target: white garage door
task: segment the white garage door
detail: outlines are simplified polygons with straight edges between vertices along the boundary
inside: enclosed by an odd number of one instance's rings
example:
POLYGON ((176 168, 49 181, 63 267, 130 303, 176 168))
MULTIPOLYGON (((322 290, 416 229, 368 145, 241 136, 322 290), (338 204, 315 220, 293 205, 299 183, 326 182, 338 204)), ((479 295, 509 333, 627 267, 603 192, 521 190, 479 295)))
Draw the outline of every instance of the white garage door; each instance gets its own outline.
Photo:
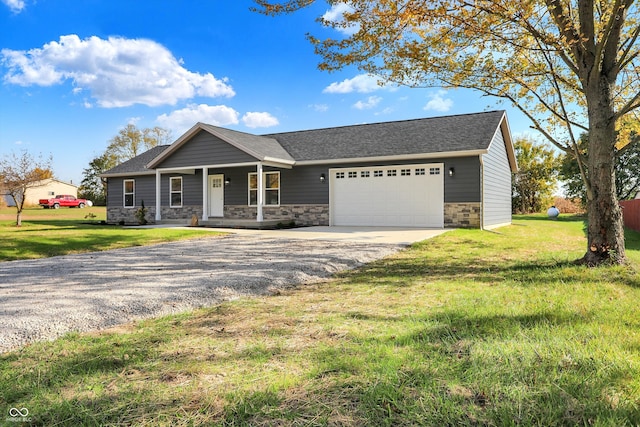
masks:
POLYGON ((390 226, 443 227, 444 217, 444 164, 427 164, 330 169, 330 204, 332 225, 370 226, 390 226))

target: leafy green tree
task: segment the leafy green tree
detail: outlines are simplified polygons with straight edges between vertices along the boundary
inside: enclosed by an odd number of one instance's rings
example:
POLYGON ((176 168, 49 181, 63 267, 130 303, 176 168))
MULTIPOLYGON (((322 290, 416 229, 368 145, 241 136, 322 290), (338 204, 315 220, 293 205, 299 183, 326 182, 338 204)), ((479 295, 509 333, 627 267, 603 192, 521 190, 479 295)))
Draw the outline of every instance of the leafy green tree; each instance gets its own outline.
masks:
MULTIPOLYGON (((620 149, 616 149, 615 168, 615 181, 616 195, 618 200, 626 200, 634 198, 636 194, 640 191, 640 145, 638 142, 640 135, 633 133, 629 135, 631 142, 620 149)), ((560 176, 563 182, 563 187, 568 197, 580 199, 584 206, 587 201, 587 193, 578 163, 573 155, 569 154, 565 154, 561 160, 560 176)), ((585 133, 581 135, 578 145, 580 151, 580 155, 584 158, 588 157, 587 149, 588 147, 588 134, 585 133)), ((588 174, 588 169, 585 169, 584 173, 588 174)))
POLYGON ((22 226, 22 214, 27 194, 30 189, 43 185, 43 181, 54 176, 51 170, 52 158, 43 159, 42 155, 36 157, 31 154, 27 150, 23 150, 21 154, 11 153, 0 158, 0 188, 4 194, 9 195, 13 200, 17 211, 16 222, 16 226, 22 226))
POLYGON ((159 127, 139 129, 133 124, 128 124, 125 128, 121 129, 117 135, 111 139, 105 153, 109 156, 113 156, 118 164, 133 158, 149 149, 159 145, 170 143, 171 137, 171 132, 165 129, 159 127))
POLYGON ((514 144, 515 152, 519 170, 515 175, 512 184, 512 206, 515 213, 528 213, 539 212, 548 207, 552 204, 554 190, 557 182, 559 159, 554 150, 541 144, 536 144, 530 139, 522 138, 516 140, 514 144))
POLYGON ((95 158, 89 163, 89 167, 83 170, 83 179, 79 191, 79 197, 89 199, 96 205, 102 206, 106 205, 106 182, 99 176, 103 173, 117 165, 116 157, 105 152, 102 155, 95 158))
POLYGON ((170 131, 159 127, 139 129, 133 124, 128 124, 125 128, 121 129, 116 136, 111 139, 104 153, 94 159, 89 163, 89 167, 83 170, 83 179, 78 193, 83 197, 91 200, 97 205, 106 205, 106 184, 100 175, 121 163, 131 159, 153 147, 170 143, 172 136, 170 131))
MULTIPOLYGON (((344 11, 342 19, 319 18, 322 25, 341 31, 343 36, 321 39, 309 36, 322 60, 320 69, 337 70, 354 66, 385 81, 416 87, 450 87, 469 88, 511 103, 530 119, 532 126, 563 152, 576 152, 580 169, 589 169, 589 174, 582 174, 586 187, 588 216, 587 249, 582 261, 590 266, 606 262, 622 263, 626 258, 622 214, 616 198, 614 174, 615 152, 620 125, 640 104, 640 11, 636 0, 430 0, 344 0, 339 3, 344 11), (578 155, 577 132, 589 132, 589 156, 585 159, 578 155)), ((316 0, 254 0, 259 12, 271 15, 293 12, 314 4, 316 0)))

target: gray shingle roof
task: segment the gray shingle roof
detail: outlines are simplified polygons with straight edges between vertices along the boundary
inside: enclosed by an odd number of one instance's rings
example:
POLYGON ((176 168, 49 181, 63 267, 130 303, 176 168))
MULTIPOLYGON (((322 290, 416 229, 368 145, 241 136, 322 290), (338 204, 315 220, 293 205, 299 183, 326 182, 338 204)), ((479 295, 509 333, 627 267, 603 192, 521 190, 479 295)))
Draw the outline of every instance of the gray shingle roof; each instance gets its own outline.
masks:
POLYGON ((105 172, 101 175, 113 175, 136 174, 147 173, 151 174, 155 173, 154 170, 146 168, 146 165, 153 159, 170 146, 168 145, 159 145, 129 160, 124 162, 105 172))
POLYGON ((333 159, 350 159, 391 156, 444 153, 487 150, 490 143, 501 122, 505 112, 500 110, 478 113, 399 121, 270 134, 260 136, 200 123, 170 146, 166 145, 156 147, 108 171, 104 175, 115 175, 153 173, 153 169, 149 169, 145 166, 153 160, 158 163, 160 154, 165 153, 160 159, 170 155, 169 147, 175 149, 182 144, 187 142, 196 130, 201 129, 217 135, 226 141, 260 160, 267 158, 298 162, 329 161, 333 159))
POLYGON ((295 161, 287 151, 280 145, 276 139, 265 136, 260 136, 219 127, 205 124, 201 124, 202 129, 211 131, 216 133, 227 141, 234 143, 234 146, 242 149, 249 154, 253 155, 261 160, 267 157, 290 161, 295 161))
POLYGON ((479 113, 359 125, 265 135, 276 139, 291 155, 297 161, 312 161, 431 153, 482 150, 487 149, 504 115, 504 111, 492 111, 479 113))

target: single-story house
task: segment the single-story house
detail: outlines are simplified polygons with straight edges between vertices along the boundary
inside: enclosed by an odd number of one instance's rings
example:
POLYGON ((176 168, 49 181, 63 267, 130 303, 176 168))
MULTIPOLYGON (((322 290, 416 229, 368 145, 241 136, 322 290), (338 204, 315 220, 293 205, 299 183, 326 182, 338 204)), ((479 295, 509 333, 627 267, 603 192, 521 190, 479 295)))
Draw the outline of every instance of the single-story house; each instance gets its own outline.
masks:
MULTIPOLYGON (((26 193, 25 205, 38 205, 40 199, 47 199, 55 196, 56 195, 72 195, 77 198, 78 186, 54 178, 50 178, 38 182, 28 189, 26 193)), ((12 197, 0 189, 0 193, 4 199, 4 201, 7 206, 15 206, 15 203, 12 197)))
POLYGON ((194 215, 200 224, 223 225, 266 225, 293 221, 298 225, 326 225, 491 228, 511 223, 511 178, 517 167, 507 116, 503 110, 478 113, 262 135, 245 133, 198 122, 171 145, 158 146, 102 174, 107 181, 107 223, 136 223, 134 213, 144 202, 150 222, 174 222, 188 224, 194 215))

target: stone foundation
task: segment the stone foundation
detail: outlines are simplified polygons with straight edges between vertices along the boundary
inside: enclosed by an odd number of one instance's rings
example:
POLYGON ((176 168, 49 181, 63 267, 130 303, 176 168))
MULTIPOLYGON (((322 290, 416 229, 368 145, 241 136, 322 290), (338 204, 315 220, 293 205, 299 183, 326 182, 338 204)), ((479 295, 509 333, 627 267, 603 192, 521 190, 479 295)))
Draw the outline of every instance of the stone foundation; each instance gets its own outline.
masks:
MULTIPOLYGON (((184 220, 185 224, 188 224, 194 214, 200 219, 202 216, 202 206, 184 206, 180 208, 161 207, 161 216, 163 221, 180 220, 184 220)), ((108 207, 107 212, 107 223, 112 224, 137 225, 139 224, 135 214, 139 208, 108 207)), ((155 206, 151 207, 146 207, 147 213, 145 217, 148 224, 155 224, 155 206)))
MULTIPOLYGON (((293 221, 297 225, 305 226, 324 225, 329 225, 329 206, 324 203, 319 205, 292 205, 270 206, 263 207, 263 214, 264 220, 278 220, 283 222, 289 222, 293 221)), ((257 214, 257 208, 244 205, 225 205, 224 210, 224 219, 255 219, 257 214)))
MULTIPOLYGON (((139 208, 108 207, 106 214, 106 222, 110 224, 135 225, 139 224, 138 220, 135 215, 139 208)), ((147 213, 145 217, 148 224, 155 224, 155 207, 146 207, 147 213)))
MULTIPOLYGON (((264 206, 263 215, 265 221, 278 220, 284 223, 293 221, 296 225, 305 226, 329 225, 329 204, 312 205, 296 205, 264 206)), ((480 228, 481 214, 481 205, 478 201, 474 203, 444 203, 444 226, 452 228, 480 228)), ((194 214, 198 219, 202 218, 202 206, 197 206, 185 206, 181 208, 174 208, 162 207, 162 220, 184 220, 187 225, 194 214)), ((137 225, 138 221, 135 216, 136 208, 108 207, 107 212, 107 223, 116 224, 137 225)), ((224 210, 224 219, 230 219, 256 220, 257 208, 244 205, 225 205, 224 210)), ((146 218, 149 224, 155 224, 155 206, 147 207, 146 218)))
POLYGON ((480 228, 481 222, 480 218, 481 216, 481 205, 478 201, 474 203, 444 203, 444 227, 461 228, 480 228))

